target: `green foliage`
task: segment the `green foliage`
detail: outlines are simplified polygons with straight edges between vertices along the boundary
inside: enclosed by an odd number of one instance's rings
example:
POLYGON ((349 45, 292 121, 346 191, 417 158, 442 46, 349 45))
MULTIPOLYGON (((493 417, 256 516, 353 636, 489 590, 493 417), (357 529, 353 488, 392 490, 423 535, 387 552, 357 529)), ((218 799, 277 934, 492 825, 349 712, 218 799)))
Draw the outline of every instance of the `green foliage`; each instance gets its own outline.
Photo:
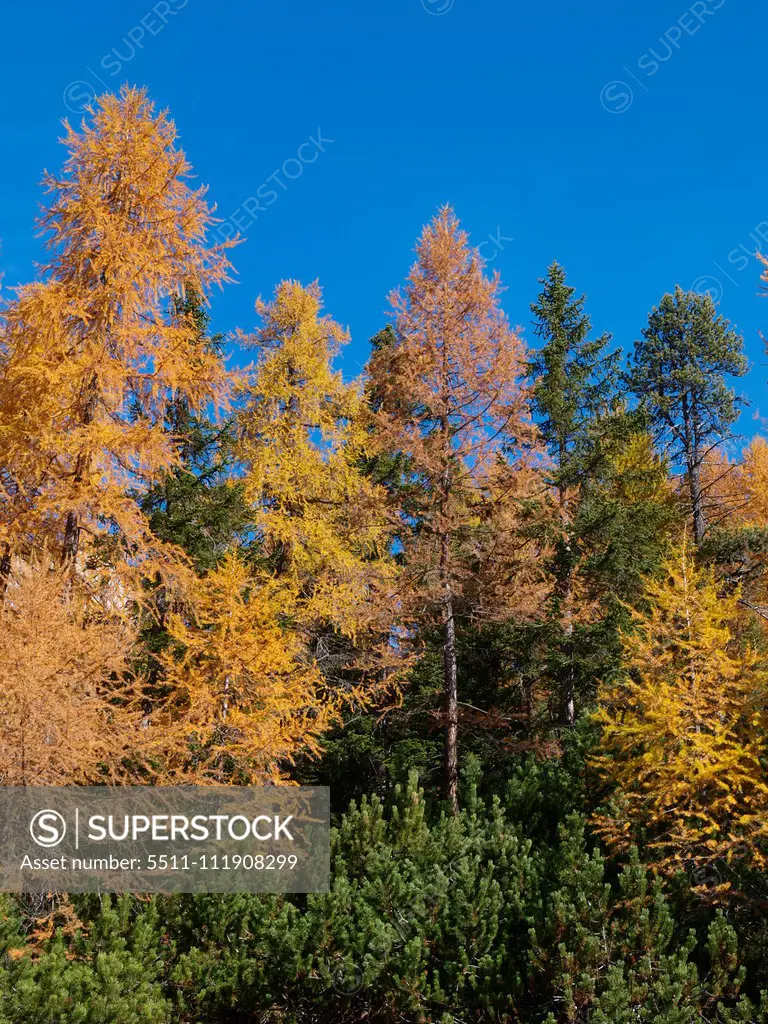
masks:
POLYGON ((607 878, 608 864, 597 851, 588 852, 580 819, 573 816, 564 823, 558 861, 558 886, 547 899, 544 931, 531 930, 531 961, 547 992, 545 997, 552 1007, 546 1022, 599 1022, 603 1024, 633 1024, 638 1021, 661 1024, 734 1019, 757 1020, 755 1006, 740 995, 746 972, 739 964, 737 934, 721 914, 712 919, 701 950, 694 931, 678 935, 675 920, 659 879, 648 873, 635 848, 613 884, 607 878))
POLYGON ((591 320, 584 310, 585 297, 574 298, 575 289, 566 284, 565 270, 555 261, 548 269, 546 278, 540 280, 543 290, 531 307, 535 317, 534 331, 544 344, 533 353, 529 371, 533 386, 533 410, 538 415, 541 434, 554 460, 556 485, 565 487, 581 481, 584 470, 594 454, 594 446, 616 405, 621 351, 609 352, 610 334, 590 340, 591 320))
MULTIPOLYGON (((213 570, 249 528, 250 517, 241 482, 232 480, 234 461, 234 431, 231 422, 215 423, 208 414, 195 413, 183 398, 173 398, 166 407, 165 428, 176 439, 178 463, 138 499, 152 532, 160 541, 179 546, 189 558, 199 574, 213 570)), ((170 643, 166 622, 170 606, 165 588, 158 580, 146 581, 154 606, 154 615, 146 616, 141 633, 144 668, 152 687, 162 683, 158 658, 170 643)), ((190 319, 194 325, 199 346, 205 352, 220 352, 224 340, 219 335, 209 336, 210 317, 199 297, 192 291, 182 300, 177 298, 173 304, 176 316, 190 319)))
POLYGON ((743 376, 749 368, 743 350, 743 340, 725 319, 719 316, 711 296, 684 291, 678 286, 672 294, 666 294, 650 314, 648 324, 635 344, 628 382, 660 434, 667 441, 672 459, 687 459, 697 448, 699 457, 711 441, 726 439, 744 403, 736 394, 726 378, 743 376))
MULTIPOLYGON (((463 808, 457 816, 431 805, 413 777, 388 806, 376 797, 352 805, 333 832, 331 892, 303 897, 235 895, 80 901, 77 908, 87 927, 74 939, 56 935, 37 956, 16 954, 22 922, 7 900, 0 917, 5 950, 0 987, 0 1022, 7 1024, 238 1024, 248 1021, 302 1024, 477 1022, 561 1024, 592 1021, 609 1024, 765 1021, 768 1003, 748 999, 735 929, 723 915, 711 916, 698 935, 677 923, 670 898, 634 850, 619 872, 590 843, 581 814, 563 813, 557 836, 550 829, 555 810, 577 787, 567 763, 520 762, 503 797, 481 800, 467 778, 463 808)), ((578 743, 567 757, 579 764, 578 743)))
POLYGON ((0 987, 0 1021, 7 1024, 168 1024, 173 1020, 171 1004, 163 993, 161 978, 165 956, 163 935, 155 904, 139 908, 129 896, 116 900, 105 899, 87 934, 80 934, 70 947, 59 934, 37 960, 27 956, 17 959, 5 958, 3 983, 0 987))
MULTIPOLYGON (((177 398, 167 403, 166 428, 176 439, 180 463, 141 498, 140 505, 147 516, 153 533, 161 540, 181 546, 200 572, 204 572, 215 567, 234 542, 248 528, 249 516, 241 485, 231 480, 234 463, 234 440, 231 423, 215 424, 209 416, 193 413, 187 401, 177 398)), ((223 338, 219 335, 209 336, 210 318, 199 297, 190 292, 184 300, 177 299, 174 305, 176 316, 189 318, 194 324, 201 350, 221 353, 223 338)))
POLYGON ((576 298, 561 266, 553 262, 541 283, 544 288, 532 306, 535 333, 543 341, 530 362, 532 405, 551 459, 550 482, 557 498, 548 533, 554 551, 549 563, 553 589, 546 622, 527 632, 525 648, 534 654, 526 668, 534 683, 546 681, 550 717, 573 725, 575 709, 593 698, 596 680, 615 670, 619 659, 617 630, 624 618, 620 603, 636 596, 643 575, 655 568, 661 556, 674 514, 666 493, 667 467, 656 456, 640 415, 626 411, 619 392, 621 351, 610 351, 610 334, 591 339, 591 321, 585 310, 585 297, 576 298))
MULTIPOLYGON (((759 439, 740 467, 720 456, 744 404, 731 384, 748 370, 741 339, 710 298, 677 288, 652 311, 624 374, 610 334, 594 337, 586 305, 552 262, 532 309, 539 348, 529 353, 500 310, 498 277, 488 278, 448 207, 426 229, 404 294, 393 295, 395 321, 371 339, 372 359, 361 381, 345 383, 329 362, 347 332, 319 315, 320 286, 284 282, 262 313, 257 373, 238 390, 223 365, 223 337, 212 335, 202 292, 228 275, 223 251, 200 247, 212 212, 180 182, 187 163, 167 146, 165 115, 155 122, 142 92, 102 98, 96 134, 69 133, 71 159, 44 222, 53 229, 59 276, 23 289, 2 315, 0 599, 10 620, 25 615, 11 578, 35 550, 62 556, 71 584, 81 577, 97 624, 110 607, 133 616, 140 642, 129 641, 144 722, 190 751, 183 710, 197 688, 231 754, 260 733, 271 693, 299 697, 302 677, 312 683, 301 717, 314 726, 269 754, 280 780, 331 785, 334 815, 331 891, 316 895, 0 898, 0 1024, 695 1024, 768 1023, 768 891, 757 850, 765 819, 748 788, 763 791, 765 702, 761 686, 768 650, 768 445, 759 439), (680 626, 678 606, 655 580, 690 511, 696 548, 690 567, 707 565, 680 626), (666 877, 660 848, 631 846, 674 830, 696 806, 687 790, 699 775, 698 818, 737 818, 733 842, 705 832, 695 861, 689 825, 666 877), (673 735, 656 760, 655 819, 635 784, 651 763, 632 731, 651 746, 673 735), (598 816, 597 764, 613 779, 615 819, 598 816), (296 583, 265 596, 263 622, 252 570, 296 583), (261 661, 267 624, 274 625, 276 661, 289 652, 285 673, 261 661), (708 746, 728 754, 722 771, 696 773, 708 746), (710 620, 706 631, 688 612, 705 597, 710 620), (749 753, 749 771, 732 784, 727 769, 749 753), (588 714, 601 683, 611 714, 588 714), (139 569, 144 601, 119 581, 139 569), (254 714, 236 721, 245 679, 254 714), (624 768, 611 752, 611 729, 623 735, 624 768), (133 200, 107 202, 106 177, 133 200), (642 619, 665 626, 643 640, 642 619), (445 804, 438 801, 446 742, 445 804), (233 420, 219 417, 234 393, 233 420)), ((44 715, 50 716, 49 679, 67 675, 32 651, 37 631, 29 628, 5 661, 27 704, 29 681, 13 651, 22 650, 46 677, 44 715)))
POLYGON ((717 500, 711 497, 702 476, 707 460, 717 448, 728 443, 733 437, 732 428, 745 402, 737 396, 727 378, 746 375, 748 365, 743 350, 743 340, 723 317, 718 314, 710 296, 684 291, 677 285, 674 294, 666 294, 649 316, 648 326, 636 343, 627 378, 627 382, 651 424, 664 452, 675 465, 683 468, 689 494, 696 544, 702 544, 717 500))

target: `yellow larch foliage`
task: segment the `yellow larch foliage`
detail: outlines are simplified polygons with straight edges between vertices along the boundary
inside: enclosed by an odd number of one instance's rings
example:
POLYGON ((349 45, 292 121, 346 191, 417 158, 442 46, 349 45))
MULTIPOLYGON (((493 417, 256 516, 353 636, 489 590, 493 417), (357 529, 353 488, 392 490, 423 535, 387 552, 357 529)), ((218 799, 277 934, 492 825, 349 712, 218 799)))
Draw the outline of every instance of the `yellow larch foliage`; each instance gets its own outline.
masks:
POLYGON ((101 782, 121 774, 121 758, 138 742, 140 715, 131 692, 128 670, 135 629, 128 620, 102 609, 77 588, 73 594, 64 569, 50 567, 50 560, 14 564, 5 582, 0 619, 0 785, 50 785, 101 782))
POLYGON ((741 463, 727 452, 717 448, 705 456, 701 465, 701 486, 709 536, 715 530, 721 528, 727 529, 737 523, 743 523, 743 516, 746 507, 741 463))
POLYGON ((140 489, 177 463, 176 441, 163 427, 168 398, 181 397, 195 410, 219 399, 227 376, 218 354, 199 345, 194 319, 178 312, 177 298, 190 289, 201 296, 226 278, 229 266, 222 246, 206 246, 206 231, 214 221, 203 189, 189 187, 190 163, 176 145, 177 131, 165 113, 156 113, 144 92, 124 87, 119 96, 104 95, 78 131, 65 123, 64 143, 69 153, 61 176, 45 175, 50 200, 40 222, 51 255, 37 282, 22 288, 4 310, 0 326, 0 538, 22 554, 43 544, 73 564, 98 539, 109 538, 119 570, 161 552, 128 489, 140 489))
POLYGON ((321 314, 322 300, 320 285, 285 281, 277 287, 273 301, 256 303, 263 326, 248 342, 258 350, 257 366, 244 392, 244 406, 240 419, 239 455, 245 468, 245 493, 253 508, 255 528, 265 557, 273 571, 290 585, 297 596, 296 618, 309 627, 324 623, 353 640, 366 630, 388 627, 381 617, 385 608, 392 613, 386 595, 394 568, 388 556, 390 533, 383 491, 361 470, 361 461, 372 442, 361 387, 346 383, 333 366, 334 357, 349 337, 333 319, 321 314))
POLYGON ((239 553, 230 553, 218 567, 197 583, 191 614, 172 616, 168 625, 170 636, 182 649, 171 647, 163 658, 166 685, 171 688, 171 697, 157 704, 150 721, 143 753, 156 765, 161 765, 160 775, 173 781, 224 782, 239 779, 281 781, 284 770, 299 753, 317 753, 319 736, 335 718, 339 702, 329 693, 315 664, 306 658, 303 646, 290 624, 296 609, 296 596, 289 583, 249 569, 239 553))
POLYGON ((705 463, 703 476, 708 496, 715 493, 719 506, 719 513, 710 515, 710 522, 720 530, 711 537, 718 556, 718 574, 729 587, 740 585, 738 596, 742 608, 748 609, 752 616, 751 629, 761 628, 764 633, 768 624, 768 556, 763 535, 768 523, 768 442, 757 435, 744 450, 740 460, 722 457, 705 463))
POLYGON ((624 667, 621 677, 599 687, 597 720, 602 727, 600 752, 592 762, 614 791, 613 808, 594 817, 597 830, 610 845, 623 850, 632 842, 644 842, 666 873, 703 867, 721 859, 744 858, 763 866, 768 836, 768 792, 763 765, 768 749, 768 670, 756 652, 737 638, 739 621, 738 594, 720 595, 712 570, 697 567, 685 542, 670 555, 659 578, 648 581, 645 608, 633 612, 633 628, 623 635, 624 667))
POLYGON ((756 436, 744 451, 742 462, 737 471, 737 485, 741 500, 738 520, 747 526, 768 527, 768 442, 762 437, 756 436))
POLYGON ((650 434, 642 431, 636 431, 626 440, 610 458, 611 485, 610 495, 626 505, 635 505, 646 502, 672 503, 674 499, 674 491, 673 484, 669 477, 669 470, 663 458, 657 452, 650 434))

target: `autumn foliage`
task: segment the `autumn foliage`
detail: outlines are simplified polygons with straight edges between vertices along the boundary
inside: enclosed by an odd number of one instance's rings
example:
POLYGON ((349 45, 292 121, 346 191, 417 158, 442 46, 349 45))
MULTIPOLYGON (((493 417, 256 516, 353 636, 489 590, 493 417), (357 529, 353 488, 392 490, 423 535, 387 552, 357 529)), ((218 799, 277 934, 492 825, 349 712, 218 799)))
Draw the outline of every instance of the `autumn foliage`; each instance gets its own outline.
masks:
POLYGON ((601 752, 594 758, 594 766, 616 789, 615 809, 595 816, 596 827, 612 847, 625 850, 633 842, 643 842, 666 872, 698 869, 717 862, 747 857, 764 864, 763 844, 768 834, 768 787, 764 775, 768 702, 768 665, 742 633, 738 593, 722 596, 711 570, 696 567, 688 541, 671 553, 658 579, 648 580, 645 608, 633 612, 632 627, 624 635, 624 666, 620 678, 600 687, 597 720, 602 726, 601 752))
POLYGON ((171 695, 155 704, 150 740, 142 751, 146 759, 162 766, 159 778, 172 781, 207 781, 221 783, 239 779, 279 781, 299 750, 317 751, 320 737, 338 713, 338 699, 324 687, 318 668, 306 655, 298 635, 288 626, 296 607, 295 593, 279 579, 250 571, 240 555, 233 553, 197 584, 190 610, 172 615, 167 628, 174 644, 165 658, 165 680, 171 695))
POLYGON ((370 770, 383 791, 413 763, 436 780, 453 816, 461 812, 461 766, 483 763, 496 781, 507 777, 511 755, 568 756, 583 722, 595 737, 588 762, 593 827, 617 858, 643 843, 664 876, 725 864, 766 864, 768 658, 768 446, 758 436, 739 457, 730 431, 742 403, 729 382, 746 371, 740 338, 709 301, 678 288, 653 311, 626 373, 609 335, 593 338, 590 318, 561 266, 553 262, 534 305, 535 352, 506 318, 499 275, 490 273, 450 207, 443 207, 423 230, 405 284, 390 294, 390 324, 376 336, 364 373, 353 379, 341 372, 348 331, 324 309, 321 284, 285 280, 256 305, 256 329, 210 334, 211 296, 232 277, 227 247, 209 242, 216 213, 179 144, 174 123, 139 89, 101 98, 80 126, 65 125, 63 170, 44 177, 47 200, 39 224, 48 253, 35 281, 13 290, 0 320, 0 782, 294 783, 312 769, 351 788, 370 770))
MULTIPOLYGON (((317 630, 338 631, 352 643, 374 630, 381 651, 386 651, 388 622, 379 599, 389 576, 387 523, 375 488, 358 467, 366 442, 360 387, 345 384, 330 364, 344 332, 320 313, 320 289, 285 283, 273 303, 258 306, 266 324, 255 341, 261 353, 252 377, 243 384, 239 453, 258 551, 231 555, 199 579, 182 547, 154 534, 140 497, 179 468, 189 447, 169 409, 183 409, 186 420, 227 404, 231 381, 218 346, 201 342, 199 305, 230 273, 224 247, 205 242, 214 220, 203 188, 190 188, 191 165, 176 144, 176 128, 141 92, 124 88, 119 97, 105 96, 79 131, 66 124, 67 159, 61 176, 45 175, 50 202, 40 220, 50 255, 36 283, 21 288, 4 310, 0 338, 0 533, 8 683, 3 694, 12 727, 5 738, 6 780, 84 779, 94 772, 132 771, 138 780, 237 780, 279 777, 298 752, 316 753, 322 733, 338 714, 342 693, 320 672, 317 630), (144 654, 142 635, 156 645, 144 654)), ((363 699, 359 675, 344 680, 344 701, 363 699)))
POLYGON ((651 312, 628 359, 609 334, 594 334, 587 301, 553 261, 533 302, 513 280, 509 308, 531 309, 531 328, 510 325, 500 275, 489 270, 450 206, 441 206, 417 239, 415 259, 358 371, 351 372, 343 297, 327 312, 319 281, 283 280, 256 304, 256 326, 219 325, 218 289, 234 277, 235 241, 215 245, 216 210, 181 147, 174 123, 137 88, 100 98, 79 125, 64 124, 62 171, 44 176, 45 202, 38 225, 46 254, 33 282, 5 290, 0 310, 0 785, 318 785, 330 787, 334 823, 328 893, 140 898, 0 897, 0 1024, 280 1020, 583 1024, 768 1022, 768 776, 768 440, 737 438, 738 379, 748 371, 742 338, 709 297, 674 287, 651 312))
POLYGON ((93 783, 118 778, 121 754, 125 754, 140 729, 130 674, 131 653, 136 640, 135 626, 126 618, 92 602, 82 588, 68 589, 66 570, 36 558, 25 563, 16 562, 10 571, 0 612, 0 715, 3 725, 0 735, 0 785, 55 785, 67 782, 93 783))
POLYGON ((4 311, 1 337, 0 444, 2 451, 0 538, 23 557, 44 543, 66 561, 105 553, 111 579, 133 577, 136 564, 150 560, 156 568, 169 564, 169 553, 159 551, 130 492, 170 469, 178 458, 173 437, 162 426, 168 396, 182 396, 196 408, 219 399, 227 377, 219 357, 200 348, 192 320, 175 312, 171 299, 190 289, 201 296, 226 279, 229 265, 221 246, 206 246, 205 235, 213 220, 203 190, 189 188, 190 164, 176 145, 176 128, 164 113, 156 114, 144 93, 125 88, 119 97, 106 95, 80 132, 65 124, 66 161, 61 176, 47 174, 43 182, 50 199, 40 220, 49 256, 38 281, 22 288, 4 311))
POLYGON ((474 581, 487 574, 486 586, 475 592, 473 615, 536 606, 537 563, 535 546, 518 529, 521 503, 537 494, 533 448, 535 433, 522 380, 526 350, 499 305, 499 276, 488 276, 478 252, 472 249, 451 208, 443 208, 424 232, 416 247, 417 258, 404 290, 391 295, 394 323, 393 340, 374 353, 370 370, 378 405, 375 426, 383 444, 406 458, 410 500, 404 512, 401 533, 405 559, 401 601, 414 617, 438 622, 442 628, 445 748, 445 793, 455 807, 458 774, 457 739, 459 718, 456 649, 456 619, 474 581))
POLYGON ((242 391, 243 407, 239 417, 238 454, 244 468, 245 495, 253 509, 253 525, 260 538, 262 556, 282 582, 296 594, 296 614, 306 629, 325 624, 351 638, 371 626, 370 618, 380 607, 392 574, 389 546, 391 530, 385 508, 384 493, 363 471, 362 460, 373 444, 360 385, 346 383, 332 363, 348 338, 344 330, 328 316, 321 315, 321 291, 317 282, 307 287, 287 280, 278 287, 272 302, 259 301, 256 308, 264 324, 247 342, 258 353, 255 371, 242 391))

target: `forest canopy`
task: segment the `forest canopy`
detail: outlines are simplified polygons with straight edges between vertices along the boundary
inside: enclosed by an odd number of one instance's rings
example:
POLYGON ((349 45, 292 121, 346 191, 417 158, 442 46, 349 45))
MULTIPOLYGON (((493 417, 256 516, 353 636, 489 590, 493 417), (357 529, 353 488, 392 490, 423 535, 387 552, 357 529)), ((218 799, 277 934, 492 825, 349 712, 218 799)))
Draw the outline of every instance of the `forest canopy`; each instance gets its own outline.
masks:
POLYGON ((48 253, 34 281, 13 290, 0 312, 0 784, 329 784, 335 812, 332 892, 324 896, 91 900, 57 895, 44 908, 3 897, 0 1021, 198 1021, 751 1021, 766 1020, 768 801, 768 438, 739 438, 740 381, 749 371, 741 337, 710 297, 670 284, 627 352, 593 329, 586 298, 553 261, 531 297, 531 341, 506 318, 499 275, 490 271, 449 205, 437 210, 416 241, 415 257, 357 379, 343 375, 344 309, 325 312, 320 281, 277 280, 271 297, 254 297, 256 322, 213 334, 210 309, 235 272, 238 238, 215 242, 216 212, 180 146, 174 122, 140 90, 99 98, 80 126, 66 125, 62 171, 44 176, 45 202, 39 223, 48 253))

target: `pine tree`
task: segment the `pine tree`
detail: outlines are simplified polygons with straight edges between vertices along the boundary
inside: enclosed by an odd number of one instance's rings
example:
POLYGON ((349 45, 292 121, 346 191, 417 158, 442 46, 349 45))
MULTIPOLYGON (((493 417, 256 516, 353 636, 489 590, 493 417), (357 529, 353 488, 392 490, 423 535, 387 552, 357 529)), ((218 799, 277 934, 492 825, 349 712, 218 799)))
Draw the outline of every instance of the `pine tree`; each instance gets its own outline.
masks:
POLYGON ((166 1024, 171 1018, 171 1005, 163 990, 161 978, 169 950, 160 929, 156 905, 150 904, 137 913, 134 897, 126 895, 113 900, 107 896, 100 899, 100 910, 88 931, 80 934, 69 944, 59 932, 40 958, 24 957, 16 960, 7 970, 7 985, 0 982, 0 1020, 5 1024, 36 1024, 40 1021, 85 1024, 102 1024, 106 1021, 122 1024, 166 1024))
POLYGON ((540 1001, 555 1008, 545 1019, 545 1024, 598 1021, 602 1024, 633 1024, 636 1020, 693 1024, 709 1019, 730 1020, 729 1006, 750 1015, 758 1009, 739 997, 747 971, 739 965, 737 932, 719 915, 709 926, 704 950, 698 948, 695 933, 676 937, 672 905, 665 897, 663 883, 641 861, 634 846, 615 883, 608 882, 608 863, 598 850, 587 851, 582 820, 573 814, 561 825, 561 842, 556 855, 557 878, 555 891, 548 895, 543 920, 531 933, 530 957, 534 976, 541 986, 540 1001))
POLYGON ((689 496, 695 542, 701 545, 707 530, 710 503, 702 477, 702 470, 707 456, 733 439, 732 429, 744 404, 728 383, 729 376, 742 377, 748 369, 742 339, 722 316, 718 315, 711 297, 683 291, 678 285, 673 294, 666 294, 650 314, 648 326, 636 344, 628 378, 629 385, 647 414, 673 465, 682 465, 689 496))
POLYGON ((536 566, 533 549, 520 572, 519 547, 515 548, 515 566, 505 565, 505 552, 494 546, 503 535, 492 527, 502 516, 510 542, 514 535, 510 528, 516 506, 531 490, 530 460, 520 451, 534 439, 525 390, 520 384, 526 355, 521 340, 510 329, 499 304, 499 279, 486 277, 479 254, 472 250, 451 209, 445 207, 424 231, 404 293, 392 294, 395 340, 374 352, 369 373, 380 404, 376 422, 384 447, 406 457, 413 501, 402 511, 405 577, 410 587, 403 601, 418 616, 439 621, 442 637, 445 749, 444 784, 448 802, 457 807, 459 700, 457 670, 457 613, 466 584, 478 575, 478 563, 505 577, 504 608, 509 608, 513 592, 521 612, 536 604, 536 587, 522 597, 521 575, 529 585, 536 566), (491 527, 469 558, 465 541, 482 536, 482 524, 491 527))

